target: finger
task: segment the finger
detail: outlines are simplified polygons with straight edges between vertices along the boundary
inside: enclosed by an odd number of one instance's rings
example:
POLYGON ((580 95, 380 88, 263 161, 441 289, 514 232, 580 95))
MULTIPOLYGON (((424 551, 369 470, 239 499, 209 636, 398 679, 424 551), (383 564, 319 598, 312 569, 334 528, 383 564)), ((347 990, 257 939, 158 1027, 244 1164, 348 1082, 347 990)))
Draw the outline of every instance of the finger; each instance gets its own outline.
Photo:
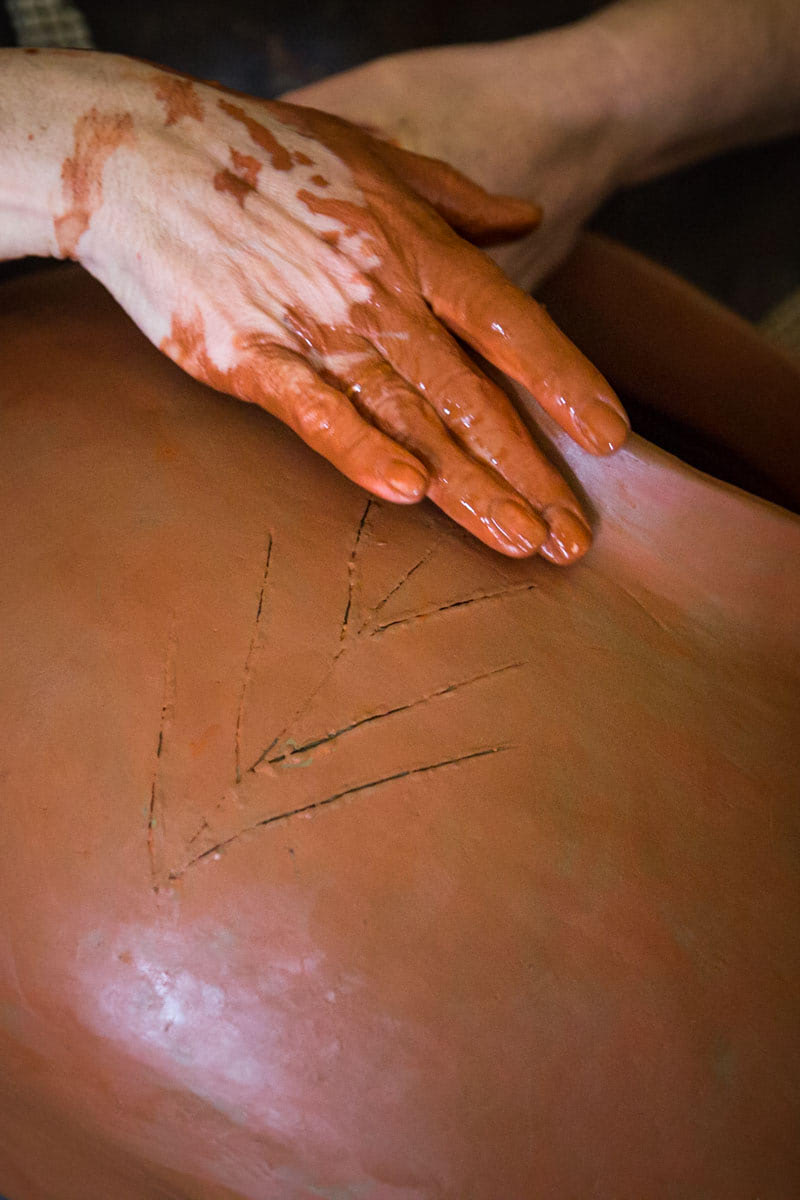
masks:
POLYGON ((422 292, 438 318, 501 370, 526 387, 556 422, 582 446, 593 454, 608 454, 623 444, 629 430, 628 419, 613 389, 532 298, 510 283, 493 262, 438 223, 430 228, 432 236, 424 247, 418 242, 416 268, 422 292))
POLYGON ((535 553, 549 537, 548 528, 517 493, 492 471, 469 457, 452 438, 428 403, 396 373, 388 363, 377 355, 367 352, 353 369, 346 361, 340 365, 341 379, 356 403, 375 423, 395 440, 407 447, 425 464, 429 472, 428 496, 444 512, 490 547, 512 557, 524 557, 535 553))
POLYGON ((515 239, 531 232, 541 221, 541 208, 520 198, 489 193, 456 169, 440 160, 417 154, 375 137, 371 147, 374 153, 409 187, 432 206, 458 234, 477 245, 488 246, 515 239))
POLYGON ((352 481, 378 496, 393 502, 414 503, 423 498, 428 486, 428 474, 422 463, 404 448, 363 419, 343 393, 325 383, 307 362, 290 350, 279 346, 263 347, 250 355, 250 370, 238 373, 244 382, 239 392, 242 398, 258 404, 277 416, 294 430, 310 447, 323 456, 352 481))
POLYGON ((352 122, 358 129, 383 143, 399 148, 401 144, 399 140, 389 135, 385 130, 378 126, 364 122, 352 122))
MULTIPOLYGON (((404 149, 368 132, 364 132, 363 145, 368 152, 367 161, 376 159, 415 193, 423 198, 464 236, 481 240, 485 244, 508 240, 533 230, 540 221, 541 211, 537 206, 517 198, 492 195, 448 164, 404 149)), ((291 108, 292 125, 319 138, 322 134, 327 144, 347 162, 352 162, 354 126, 329 113, 291 105, 281 105, 283 121, 291 108)), ((391 229, 395 226, 399 197, 395 187, 387 191, 386 228, 391 229)), ((370 168, 366 173, 370 194, 374 196, 375 172, 370 168)), ((364 161, 356 172, 356 178, 363 173, 364 161)), ((360 125, 360 131, 370 130, 369 125, 360 125)))
MULTIPOLYGON (((411 448, 435 475, 438 464, 441 479, 432 479, 427 494, 447 513, 487 543, 507 553, 530 553, 529 546, 537 545, 541 554, 555 563, 567 563, 581 557, 591 543, 591 535, 577 500, 556 470, 542 457, 506 396, 479 373, 421 303, 421 323, 410 329, 407 316, 387 292, 378 286, 370 304, 353 307, 354 328, 348 332, 332 331, 298 310, 292 310, 291 326, 300 343, 314 347, 324 366, 324 372, 397 441, 411 448), (502 486, 503 455, 496 459, 479 447, 472 460, 442 426, 449 420, 457 434, 461 432, 455 410, 459 402, 459 387, 453 389, 455 399, 441 398, 430 365, 437 367, 442 344, 452 347, 456 367, 467 367, 467 387, 484 386, 498 401, 499 412, 489 413, 487 438, 496 442, 506 420, 520 445, 519 456, 524 468, 517 472, 522 485, 502 486), (490 500, 515 500, 517 509, 506 509, 502 519, 490 506, 490 500), (395 354, 408 373, 405 379, 386 361, 395 354), (532 509, 526 498, 541 510, 535 527, 529 526, 532 509), (356 326, 365 332, 375 326, 373 342, 356 332, 356 326), (508 548, 495 545, 497 539, 519 545, 508 548), (424 397, 441 407, 439 417, 424 397), (375 353, 377 344, 385 348, 384 355, 375 353)), ((445 369, 449 379, 455 375, 452 361, 445 369)))
POLYGON ((422 395, 467 454, 490 469, 492 477, 501 476, 515 493, 521 495, 548 526, 548 535, 540 551, 553 562, 566 563, 581 557, 591 544, 591 534, 577 498, 552 464, 540 453, 514 406, 502 390, 481 373, 423 305, 411 312, 384 289, 379 290, 372 305, 363 307, 357 318, 363 334, 417 395, 422 395))

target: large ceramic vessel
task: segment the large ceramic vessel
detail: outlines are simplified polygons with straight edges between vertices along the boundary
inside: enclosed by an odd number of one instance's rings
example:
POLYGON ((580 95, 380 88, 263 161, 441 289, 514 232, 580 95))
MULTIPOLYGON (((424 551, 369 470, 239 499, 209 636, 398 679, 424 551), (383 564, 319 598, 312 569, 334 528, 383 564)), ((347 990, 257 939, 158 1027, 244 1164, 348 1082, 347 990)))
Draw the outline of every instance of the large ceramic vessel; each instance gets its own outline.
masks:
POLYGON ((556 440, 596 513, 597 544, 572 570, 505 560, 463 535, 430 507, 407 510, 369 500, 265 414, 197 386, 151 347, 96 283, 70 269, 5 285, 0 298, 0 626, 2 633, 0 787, 0 1190, 12 1200, 692 1200, 786 1200, 800 1193, 798 994, 798 597, 800 522, 785 511, 700 475, 636 437, 613 461, 595 462, 556 440))

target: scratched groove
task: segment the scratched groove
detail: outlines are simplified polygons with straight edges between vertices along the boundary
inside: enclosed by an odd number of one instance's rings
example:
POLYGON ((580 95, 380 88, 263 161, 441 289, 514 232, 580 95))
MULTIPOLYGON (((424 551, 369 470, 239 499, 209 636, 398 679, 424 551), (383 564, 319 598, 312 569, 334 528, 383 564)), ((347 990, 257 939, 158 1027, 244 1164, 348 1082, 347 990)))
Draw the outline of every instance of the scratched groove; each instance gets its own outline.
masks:
POLYGON ((538 584, 522 584, 492 592, 484 593, 418 612, 392 620, 376 627, 369 636, 375 636, 395 627, 412 625, 426 617, 431 617, 482 602, 503 598, 512 594, 536 590, 538 584))
POLYGON ((235 777, 238 784, 241 780, 241 730, 247 693, 249 685, 252 659, 255 648, 258 642, 264 597, 270 568, 273 545, 273 538, 270 532, 267 542, 265 561, 254 626, 245 662, 241 696, 237 716, 235 735, 235 777))
POLYGON ((423 697, 378 713, 370 714, 335 731, 308 741, 301 745, 292 748, 290 752, 281 754, 268 760, 271 765, 279 764, 298 755, 331 743, 343 736, 363 726, 424 705, 436 698, 453 693, 484 680, 524 666, 526 662, 514 662, 479 674, 454 684, 450 684, 423 697))
POLYGON ((173 725, 176 699, 176 671, 177 645, 176 624, 173 616, 167 641, 163 674, 162 703, 155 757, 150 793, 147 822, 147 844, 150 863, 151 877, 155 880, 157 871, 155 837, 155 830, 159 818, 163 819, 164 806, 161 791, 161 778, 162 758, 168 734, 173 725))
MULTIPOLYGON (((508 585, 415 611, 377 625, 379 615, 410 581, 417 579, 443 545, 439 537, 393 582, 385 578, 380 599, 372 603, 366 615, 359 611, 365 548, 369 545, 370 515, 381 507, 370 496, 357 522, 345 573, 342 615, 339 624, 339 644, 317 684, 250 766, 242 766, 242 741, 256 658, 263 648, 263 623, 274 549, 272 531, 267 537, 257 601, 243 671, 234 727, 234 788, 223 793, 210 813, 201 814, 193 835, 182 844, 184 853, 201 850, 181 866, 166 862, 162 757, 174 715, 176 639, 173 628, 167 648, 163 702, 149 807, 148 841, 154 889, 168 879, 176 879, 192 866, 234 842, 245 833, 306 813, 396 780, 463 763, 510 748, 504 744, 495 744, 381 776, 287 810, 280 808, 281 777, 267 772, 248 801, 238 790, 265 768, 307 764, 310 751, 339 743, 350 734, 371 725, 377 727, 391 717, 425 707, 433 701, 527 665, 524 661, 508 662, 443 686, 408 699, 398 695, 396 703, 312 736, 290 736, 308 714, 317 698, 339 670, 349 670, 374 637, 393 629, 413 627, 425 618, 443 616, 537 588, 534 583, 508 585), (240 818, 227 808, 238 795, 238 804, 258 804, 262 788, 273 814, 238 829, 240 818), (201 849, 212 839, 215 845, 201 849)), ((402 767, 402 756, 392 767, 402 767)))
POLYGON ((637 605, 637 606, 661 631, 671 635, 674 631, 659 617, 647 607, 643 600, 627 588, 617 582, 616 587, 637 605))
MULTIPOLYGON (((366 632, 371 637, 397 626, 412 624, 425 617, 436 615, 477 603, 502 598, 513 593, 535 590, 537 584, 522 584, 488 593, 484 593, 403 617, 373 628, 369 628, 369 620, 363 624, 355 636, 357 641, 366 632)), ((276 746, 285 741, 288 730, 302 718, 315 698, 330 679, 345 649, 344 645, 333 658, 328 671, 291 720, 260 754, 247 771, 254 772, 266 762, 273 764, 292 756, 284 754, 269 758, 276 746)), ((435 548, 435 546, 405 575, 376 608, 375 612, 427 561, 435 548)), ((370 506, 370 501, 362 517, 351 561, 353 563, 370 506)), ((352 582, 351 578, 345 616, 349 615, 352 599, 352 582)), ((411 707, 424 701, 429 697, 424 697, 404 707, 411 707)), ((309 747, 299 746, 292 753, 299 753, 309 747)), ((321 738, 314 745, 320 745, 327 738, 321 738)))
POLYGON ((510 744, 487 747, 448 759, 398 772, 347 788, 329 797, 300 806, 290 811, 273 815, 241 830, 204 851, 178 871, 170 872, 169 879, 176 879, 192 866, 217 853, 246 834, 260 828, 329 806, 335 802, 369 789, 378 787, 403 778, 407 778, 503 752, 513 748, 510 744))
POLYGON ((358 631, 360 636, 374 621, 377 615, 386 605, 409 581, 418 571, 427 564, 436 548, 435 542, 428 549, 421 559, 401 577, 401 578, 378 603, 372 610, 369 617, 364 620, 358 631))
POLYGON ((355 568, 359 547, 365 526, 372 506, 372 498, 370 497, 367 502, 358 527, 348 566, 348 595, 344 614, 341 625, 340 640, 344 641, 347 635, 354 591, 355 575, 355 568))
POLYGON ((302 718, 315 698, 331 677, 341 656, 346 648, 345 644, 354 594, 355 576, 355 567, 363 534, 373 503, 371 496, 367 501, 358 525, 347 569, 348 581, 348 592, 340 629, 340 641, 342 645, 333 657, 327 670, 320 681, 308 695, 289 720, 247 769, 248 773, 254 773, 267 761, 270 754, 277 744, 285 740, 291 727, 302 718))

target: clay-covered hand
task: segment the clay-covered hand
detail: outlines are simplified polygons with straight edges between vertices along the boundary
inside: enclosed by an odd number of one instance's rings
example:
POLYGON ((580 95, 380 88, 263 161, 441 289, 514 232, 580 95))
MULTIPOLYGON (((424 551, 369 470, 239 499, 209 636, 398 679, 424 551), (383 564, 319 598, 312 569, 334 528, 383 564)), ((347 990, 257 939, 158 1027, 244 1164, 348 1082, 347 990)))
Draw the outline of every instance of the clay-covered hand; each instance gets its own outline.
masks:
POLYGON ((608 385, 531 299, 511 285, 485 255, 453 232, 513 234, 536 224, 536 209, 520 201, 491 197, 444 165, 386 146, 333 116, 283 103, 257 101, 131 60, 89 55, 73 60, 85 76, 94 73, 93 103, 78 115, 61 169, 54 224, 59 255, 79 260, 105 284, 151 340, 197 379, 270 410, 354 481, 383 498, 410 503, 426 495, 468 530, 505 555, 523 556, 538 551, 555 562, 578 558, 591 540, 578 503, 565 482, 535 447, 512 403, 470 360, 456 336, 528 388, 547 411, 590 452, 604 454, 619 446, 627 431, 624 415, 608 385))
POLYGON ((543 221, 535 234, 493 253, 494 258, 520 287, 531 289, 567 255, 583 223, 621 180, 628 148, 625 131, 613 108, 622 89, 619 64, 601 31, 590 21, 577 25, 507 42, 424 49, 383 58, 292 92, 286 98, 330 111, 351 121, 367 123, 401 146, 448 161, 491 190, 535 198, 543 209, 543 221))

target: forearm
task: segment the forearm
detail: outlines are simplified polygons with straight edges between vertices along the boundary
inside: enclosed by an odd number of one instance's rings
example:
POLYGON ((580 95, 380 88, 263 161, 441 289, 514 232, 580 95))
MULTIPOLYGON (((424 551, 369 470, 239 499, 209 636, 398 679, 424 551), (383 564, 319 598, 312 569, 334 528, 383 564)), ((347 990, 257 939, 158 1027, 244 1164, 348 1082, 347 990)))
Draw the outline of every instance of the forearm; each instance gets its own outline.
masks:
MULTIPOLYGON (((627 160, 620 183, 638 182, 735 146, 779 136, 800 128, 800 4, 793 0, 621 0, 580 24, 597 38, 597 46, 614 64, 609 76, 617 90, 615 108, 627 141, 627 160)), ((603 69, 599 55, 594 69, 603 69)))

